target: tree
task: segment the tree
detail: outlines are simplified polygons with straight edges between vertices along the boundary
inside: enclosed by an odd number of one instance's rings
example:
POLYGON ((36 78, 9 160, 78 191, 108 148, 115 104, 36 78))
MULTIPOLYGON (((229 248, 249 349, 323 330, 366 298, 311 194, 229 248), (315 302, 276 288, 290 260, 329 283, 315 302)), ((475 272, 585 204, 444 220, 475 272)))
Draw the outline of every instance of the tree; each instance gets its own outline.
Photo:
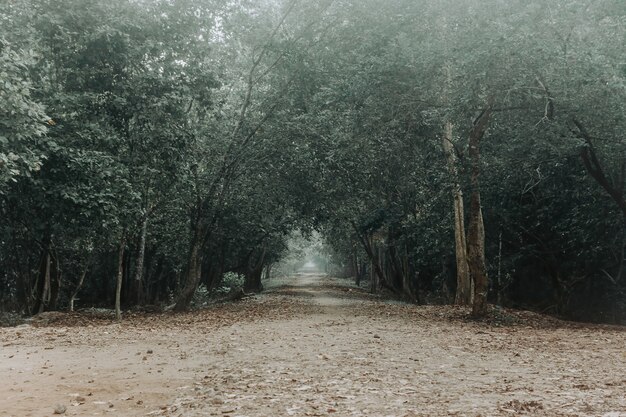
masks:
POLYGON ((43 142, 47 129, 47 125, 54 125, 54 121, 45 115, 43 106, 32 98, 33 85, 27 76, 31 65, 35 63, 36 59, 33 51, 27 51, 15 50, 8 41, 4 40, 0 36, 0 72, 2 76, 0 87, 0 193, 5 193, 7 182, 17 182, 16 176, 27 176, 41 168, 45 147, 43 142))

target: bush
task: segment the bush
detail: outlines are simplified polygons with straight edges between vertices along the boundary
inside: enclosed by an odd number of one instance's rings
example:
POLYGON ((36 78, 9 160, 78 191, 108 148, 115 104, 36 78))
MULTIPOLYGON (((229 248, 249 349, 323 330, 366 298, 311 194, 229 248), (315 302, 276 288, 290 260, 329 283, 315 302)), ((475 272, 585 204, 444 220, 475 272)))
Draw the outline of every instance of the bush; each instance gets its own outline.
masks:
POLYGON ((221 282, 219 286, 215 288, 214 292, 218 295, 222 295, 227 294, 239 288, 242 288, 244 284, 244 276, 240 274, 232 272, 228 272, 223 275, 221 282))
POLYGON ((210 292, 204 284, 199 285, 194 294, 191 303, 191 307, 196 308, 203 307, 209 304, 211 297, 210 292))
POLYGON ((231 293, 239 289, 243 288, 244 280, 244 276, 233 272, 226 272, 223 276, 218 286, 211 290, 210 290, 203 284, 199 285, 193 296, 191 304, 192 308, 199 308, 207 306, 214 299, 231 293))

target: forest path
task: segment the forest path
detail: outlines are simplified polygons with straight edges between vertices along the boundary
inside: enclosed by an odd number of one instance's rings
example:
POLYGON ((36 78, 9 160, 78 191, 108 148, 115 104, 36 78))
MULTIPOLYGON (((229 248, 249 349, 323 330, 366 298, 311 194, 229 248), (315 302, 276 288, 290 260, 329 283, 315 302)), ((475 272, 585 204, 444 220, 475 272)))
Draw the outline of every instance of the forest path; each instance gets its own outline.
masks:
POLYGON ((626 416, 626 332, 621 328, 563 323, 527 313, 508 317, 520 322, 502 327, 498 322, 480 323, 464 320, 465 310, 452 307, 424 307, 384 301, 340 280, 308 274, 273 282, 267 292, 234 304, 218 305, 189 314, 129 315, 121 324, 99 319, 87 321, 80 315, 63 316, 44 327, 24 326, 0 331, 0 416, 51 416, 57 403, 66 407, 65 415, 158 416, 495 416, 529 415, 538 416, 626 416))

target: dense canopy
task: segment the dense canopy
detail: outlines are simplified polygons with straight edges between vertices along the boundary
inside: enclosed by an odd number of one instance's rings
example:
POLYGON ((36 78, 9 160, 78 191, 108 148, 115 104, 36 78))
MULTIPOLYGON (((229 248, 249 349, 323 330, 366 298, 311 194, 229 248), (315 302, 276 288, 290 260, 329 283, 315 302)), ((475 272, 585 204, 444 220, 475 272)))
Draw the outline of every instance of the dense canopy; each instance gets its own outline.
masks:
POLYGON ((0 2, 0 308, 30 315, 49 310, 96 306, 174 305, 176 310, 188 309, 198 287, 211 292, 227 280, 243 277, 244 292, 259 291, 275 265, 288 257, 296 236, 319 236, 335 272, 368 283, 372 291, 387 290, 411 302, 472 304, 476 315, 484 314, 488 303, 535 309, 578 319, 618 322, 626 321, 626 200, 624 196, 626 173, 626 3, 622 0, 438 0, 264 0, 24 0, 0 2))

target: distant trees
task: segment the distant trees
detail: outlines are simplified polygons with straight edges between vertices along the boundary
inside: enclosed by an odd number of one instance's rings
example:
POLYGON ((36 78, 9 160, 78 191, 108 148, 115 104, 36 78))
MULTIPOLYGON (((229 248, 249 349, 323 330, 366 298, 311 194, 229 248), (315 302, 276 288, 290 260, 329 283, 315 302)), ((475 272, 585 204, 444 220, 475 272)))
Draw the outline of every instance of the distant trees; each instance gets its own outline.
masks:
POLYGON ((372 292, 385 288, 410 301, 471 303, 476 316, 487 313, 487 301, 534 307, 571 316, 617 321, 625 312, 623 184, 626 75, 620 46, 624 38, 626 11, 619 0, 591 3, 577 0, 489 1, 413 1, 243 2, 30 0, 0 4, 0 298, 3 307, 33 314, 45 310, 96 304, 124 307, 171 302, 177 310, 187 309, 199 284, 214 289, 229 270, 244 275, 246 291, 262 290, 261 275, 284 255, 293 229, 318 230, 337 261, 359 280, 369 278, 372 292))

